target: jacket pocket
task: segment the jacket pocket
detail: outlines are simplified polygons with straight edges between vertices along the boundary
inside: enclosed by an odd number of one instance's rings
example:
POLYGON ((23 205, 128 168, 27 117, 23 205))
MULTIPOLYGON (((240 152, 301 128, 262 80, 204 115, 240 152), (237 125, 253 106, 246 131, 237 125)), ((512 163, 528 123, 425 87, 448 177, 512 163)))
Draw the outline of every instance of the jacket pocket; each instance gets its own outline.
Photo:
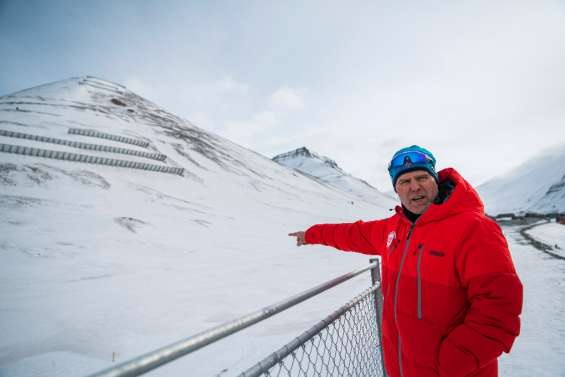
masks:
POLYGON ((420 321, 423 317, 422 312, 422 288, 421 269, 421 265, 423 250, 423 243, 419 243, 417 251, 417 264, 416 268, 417 272, 417 317, 420 321))

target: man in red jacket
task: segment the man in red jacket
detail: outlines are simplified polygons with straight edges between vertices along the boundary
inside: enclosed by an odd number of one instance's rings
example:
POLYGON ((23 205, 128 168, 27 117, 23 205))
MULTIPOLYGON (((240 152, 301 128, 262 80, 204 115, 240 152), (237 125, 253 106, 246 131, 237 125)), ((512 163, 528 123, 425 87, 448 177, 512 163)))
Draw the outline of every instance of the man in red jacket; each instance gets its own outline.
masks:
POLYGON ((436 173, 434 156, 425 149, 414 145, 400 150, 392 158, 388 170, 402 206, 397 206, 395 215, 386 219, 342 224, 321 224, 310 227, 307 231, 291 233, 296 238, 298 246, 308 244, 323 244, 347 251, 352 251, 382 256, 382 284, 384 300, 382 334, 385 367, 390 377, 491 377, 499 375, 497 358, 504 352, 508 352, 519 333, 522 302, 522 285, 515 271, 506 240, 497 224, 485 216, 483 204, 475 190, 452 167, 436 173))

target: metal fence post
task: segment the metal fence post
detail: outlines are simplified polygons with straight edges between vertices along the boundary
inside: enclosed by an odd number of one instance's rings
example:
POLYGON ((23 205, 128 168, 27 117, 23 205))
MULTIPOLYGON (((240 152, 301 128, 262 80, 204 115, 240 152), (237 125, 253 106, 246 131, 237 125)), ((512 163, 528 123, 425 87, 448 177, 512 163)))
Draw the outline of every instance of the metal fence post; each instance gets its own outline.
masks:
POLYGON ((382 337, 382 317, 383 303, 382 286, 380 266, 380 258, 371 258, 369 263, 374 263, 376 264, 375 268, 371 269, 371 277, 372 285, 379 284, 379 288, 374 294, 374 300, 376 315, 376 319, 378 328, 378 332, 380 347, 381 364, 384 377, 388 377, 386 370, 384 362, 383 348, 382 337))

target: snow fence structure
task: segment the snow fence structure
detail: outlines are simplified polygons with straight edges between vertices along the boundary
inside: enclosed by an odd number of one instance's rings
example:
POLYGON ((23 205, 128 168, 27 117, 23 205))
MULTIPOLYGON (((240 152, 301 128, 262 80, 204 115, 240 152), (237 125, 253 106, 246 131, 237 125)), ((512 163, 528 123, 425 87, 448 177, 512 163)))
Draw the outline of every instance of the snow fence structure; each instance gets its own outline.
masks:
POLYGON ((155 160, 164 161, 167 157, 166 155, 158 153, 153 153, 129 149, 105 145, 86 143, 62 139, 43 136, 24 133, 5 130, 0 130, 0 136, 3 136, 30 140, 48 143, 63 145, 81 149, 97 151, 131 155, 155 160))
POLYGON ((93 137, 111 140, 129 144, 135 145, 146 148, 149 146, 149 143, 141 140, 105 133, 90 129, 73 128, 69 128, 68 133, 71 134, 75 134, 84 136, 93 137))
POLYGON ((0 144, 0 152, 55 159, 77 162, 103 165, 136 169, 181 175, 182 176, 184 172, 184 168, 165 166, 132 161, 109 158, 68 152, 51 150, 17 145, 5 144, 0 144))

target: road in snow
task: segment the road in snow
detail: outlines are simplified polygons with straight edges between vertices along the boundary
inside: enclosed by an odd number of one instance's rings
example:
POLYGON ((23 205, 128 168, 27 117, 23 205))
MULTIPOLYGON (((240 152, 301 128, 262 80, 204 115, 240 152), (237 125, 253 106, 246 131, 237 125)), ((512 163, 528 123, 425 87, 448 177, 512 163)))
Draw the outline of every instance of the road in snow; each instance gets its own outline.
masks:
POLYGON ((565 225, 560 224, 558 223, 552 222, 533 227, 533 228, 526 232, 535 239, 547 245, 552 248, 551 253, 563 256, 565 259, 565 225))
POLYGON ((555 258, 536 249, 527 243, 519 233, 519 227, 502 227, 509 242, 516 268, 524 286, 524 302, 521 334, 517 339, 510 354, 502 356, 500 366, 500 375, 509 377, 552 376, 565 376, 565 261, 555 258))

